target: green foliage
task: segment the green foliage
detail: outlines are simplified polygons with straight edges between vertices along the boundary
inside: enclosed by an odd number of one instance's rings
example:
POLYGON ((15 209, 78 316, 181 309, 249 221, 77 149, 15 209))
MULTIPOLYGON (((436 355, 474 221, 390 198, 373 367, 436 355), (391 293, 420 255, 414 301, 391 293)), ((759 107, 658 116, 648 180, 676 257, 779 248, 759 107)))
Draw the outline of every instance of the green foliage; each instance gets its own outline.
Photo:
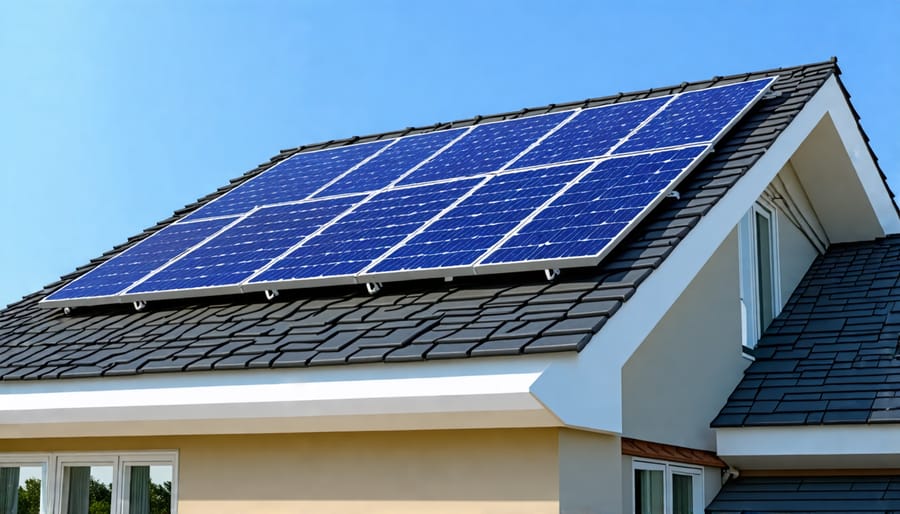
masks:
POLYGON ((39 514, 40 510, 41 480, 36 478, 26 479, 24 487, 20 486, 18 490, 18 505, 17 509, 18 514, 39 514))
POLYGON ((92 478, 90 483, 89 494, 89 514, 109 514, 111 511, 111 484, 107 485, 97 481, 92 478))
MULTIPOLYGON (((26 479, 25 486, 18 489, 18 514, 39 514, 41 497, 41 482, 38 478, 26 479)), ((111 486, 92 479, 90 484, 89 497, 90 505, 88 514, 109 514, 111 510, 111 486)), ((162 484, 149 483, 149 490, 150 514, 171 514, 171 482, 167 481, 162 484)))
POLYGON ((167 481, 162 484, 158 484, 150 483, 150 493, 149 497, 150 505, 149 514, 170 514, 171 510, 171 481, 167 481))

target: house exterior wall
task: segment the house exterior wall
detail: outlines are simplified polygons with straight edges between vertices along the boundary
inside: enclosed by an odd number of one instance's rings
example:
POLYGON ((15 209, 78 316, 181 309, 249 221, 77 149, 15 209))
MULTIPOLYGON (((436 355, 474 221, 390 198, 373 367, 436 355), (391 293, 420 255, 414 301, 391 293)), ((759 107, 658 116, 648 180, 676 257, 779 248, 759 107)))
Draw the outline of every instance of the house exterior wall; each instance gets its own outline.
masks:
MULTIPOLYGON (((572 478, 563 495, 573 506, 595 502, 584 476, 577 482, 576 472, 598 473, 610 480, 608 468, 617 469, 618 455, 605 470, 590 461, 595 457, 605 458, 619 439, 609 436, 581 435, 555 429, 519 429, 394 432, 284 434, 263 435, 0 440, 0 452, 34 452, 157 450, 179 450, 178 514, 283 513, 306 512, 331 513, 554 513, 560 511, 560 476, 572 478), (560 452, 567 454, 561 475, 560 452)), ((619 506, 618 483, 609 487, 617 492, 613 500, 619 506)))
POLYGON ((737 231, 733 230, 718 248, 646 339, 626 363, 622 370, 623 406, 623 436, 698 449, 715 450, 715 436, 709 425, 739 380, 748 362, 742 355, 738 243, 737 231))
POLYGON ((794 290, 800 282, 814 260, 818 256, 818 252, 798 228, 783 216, 779 216, 778 235, 780 270, 780 279, 782 307, 786 304, 794 290))
POLYGON ((621 439, 614 436, 567 429, 560 429, 559 434, 559 494, 560 498, 559 511, 563 513, 576 513, 611 514, 618 513, 622 502, 623 485, 620 466, 621 458, 621 439))

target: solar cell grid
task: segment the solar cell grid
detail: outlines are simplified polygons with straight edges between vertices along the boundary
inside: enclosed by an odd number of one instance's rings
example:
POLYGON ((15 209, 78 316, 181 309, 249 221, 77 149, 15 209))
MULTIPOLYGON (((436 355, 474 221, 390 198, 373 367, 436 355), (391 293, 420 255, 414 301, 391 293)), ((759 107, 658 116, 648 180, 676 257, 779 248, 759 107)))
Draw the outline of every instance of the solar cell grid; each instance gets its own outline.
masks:
POLYGON ((220 234, 151 277, 130 291, 134 293, 232 285, 238 284, 271 261, 361 200, 363 196, 357 195, 263 208, 252 213, 227 231, 220 234))
POLYGON ((466 129, 455 129, 435 132, 421 135, 409 136, 399 140, 372 159, 366 162, 322 191, 316 194, 317 197, 379 190, 386 187, 415 166, 429 157, 463 133, 466 129))
POLYGON ((469 265, 501 239, 507 233, 571 180, 588 167, 589 163, 545 168, 496 176, 443 216, 366 272, 373 273, 420 269, 431 269, 469 265))
POLYGON ((759 80, 694 91, 681 94, 658 115, 617 149, 615 153, 638 152, 661 148, 699 143, 711 142, 763 91, 769 86, 773 79, 759 80))
POLYGON ((469 179, 459 181, 386 191, 378 194, 277 262, 264 272, 251 279, 252 284, 328 276, 340 276, 356 274, 426 222, 456 201, 478 183, 481 179, 469 179))
POLYGON ((775 79, 773 78, 576 111, 559 112, 296 154, 197 210, 184 221, 167 227, 77 279, 44 300, 52 304, 100 303, 125 298, 158 298, 216 292, 378 280, 382 277, 434 276, 442 271, 476 273, 594 264, 658 202, 775 79))
POLYGON ((195 219, 226 215, 243 214, 256 207, 305 199, 317 190, 375 153, 390 143, 389 141, 378 141, 310 152, 299 153, 270 169, 240 185, 216 200, 204 206, 189 217, 195 219))
POLYGON ((633 220, 666 190, 680 174, 692 164, 708 147, 701 146, 683 149, 609 159, 602 162, 556 199, 483 260, 480 264, 492 264, 595 256, 600 254, 622 231, 633 220))
POLYGON ((659 97, 646 100, 629 102, 598 107, 584 110, 539 144, 515 161, 511 168, 521 168, 539 165, 599 157, 605 154, 632 131, 666 103, 672 97, 659 97))
POLYGON ((403 185, 471 176, 498 170, 512 160, 565 119, 573 114, 572 112, 561 112, 544 115, 528 117, 476 126, 472 131, 464 136, 452 146, 403 179, 399 184, 403 185))
POLYGON ((220 218, 189 223, 181 223, 168 226, 100 265, 78 279, 50 295, 47 300, 58 300, 116 295, 147 274, 153 271, 233 222, 236 218, 220 218))

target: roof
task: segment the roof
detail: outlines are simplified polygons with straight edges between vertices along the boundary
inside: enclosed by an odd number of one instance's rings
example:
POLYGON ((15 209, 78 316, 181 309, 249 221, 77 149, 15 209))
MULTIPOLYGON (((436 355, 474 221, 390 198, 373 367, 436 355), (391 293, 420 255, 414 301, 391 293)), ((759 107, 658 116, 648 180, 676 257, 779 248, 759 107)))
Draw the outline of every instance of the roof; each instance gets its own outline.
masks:
POLYGON ((472 119, 285 150, 271 160, 84 267, 0 312, 0 377, 5 380, 132 375, 141 373, 327 365, 352 363, 408 361, 580 350, 709 210, 762 155, 822 84, 839 71, 834 60, 815 64, 757 72, 680 85, 472 119), (713 153, 679 184, 680 199, 667 199, 651 212, 597 268, 568 270, 551 284, 538 272, 457 279, 451 283, 435 280, 389 283, 374 297, 355 287, 286 291, 269 303, 257 295, 153 302, 145 311, 135 312, 128 304, 80 308, 67 315, 60 310, 38 309, 38 300, 155 231, 183 217, 247 179, 299 152, 568 109, 616 103, 776 75, 780 77, 772 88, 777 94, 762 99, 720 142, 713 153))
POLYGON ((900 259, 900 234, 869 242, 834 245, 814 262, 779 316, 761 339, 756 351, 756 361, 746 370, 743 378, 714 422, 713 427, 900 422, 900 259))
POLYGON ((858 513, 900 513, 900 476, 848 476, 810 477, 794 476, 790 477, 740 477, 725 484, 706 510, 709 514, 743 513, 819 513, 825 512, 858 513))

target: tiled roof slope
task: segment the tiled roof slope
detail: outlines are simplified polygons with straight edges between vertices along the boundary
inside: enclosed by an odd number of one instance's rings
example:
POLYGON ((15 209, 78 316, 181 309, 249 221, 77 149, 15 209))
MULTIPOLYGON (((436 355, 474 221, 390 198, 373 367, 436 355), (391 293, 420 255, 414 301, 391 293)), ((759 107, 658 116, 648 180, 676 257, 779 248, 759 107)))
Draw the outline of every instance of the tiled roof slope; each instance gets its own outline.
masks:
POLYGON ((835 245, 816 260, 778 318, 771 325, 757 347, 756 360, 746 371, 743 379, 713 423, 714 427, 851 423, 900 422, 900 281, 900 234, 870 242, 835 245))
POLYGON ((711 514, 789 513, 806 514, 835 512, 840 513, 852 513, 893 514, 900 513, 900 476, 846 476, 814 477, 791 476, 787 477, 741 477, 726 483, 705 511, 711 514))
MULTIPOLYGON (((379 294, 371 297, 359 288, 345 288, 286 291, 269 303, 261 295, 193 300, 152 302, 146 311, 136 312, 127 305, 77 309, 67 316, 60 310, 44 310, 35 305, 43 296, 145 236, 139 236, 55 284, 0 312, 0 377, 5 380, 128 375, 155 372, 307 366, 367 362, 389 362, 580 350, 698 221, 758 159, 828 77, 839 72, 835 60, 810 65, 746 74, 671 87, 547 107, 317 145, 286 151, 233 183, 239 183, 297 152, 478 123, 566 109, 602 105, 775 75, 781 76, 773 88, 782 95, 765 98, 721 141, 713 154, 679 185, 681 200, 669 199, 660 204, 602 264, 595 268, 566 272, 553 283, 546 282, 540 272, 454 280, 386 284, 379 294)), ((226 191, 226 187, 160 223, 162 227, 226 191)))

